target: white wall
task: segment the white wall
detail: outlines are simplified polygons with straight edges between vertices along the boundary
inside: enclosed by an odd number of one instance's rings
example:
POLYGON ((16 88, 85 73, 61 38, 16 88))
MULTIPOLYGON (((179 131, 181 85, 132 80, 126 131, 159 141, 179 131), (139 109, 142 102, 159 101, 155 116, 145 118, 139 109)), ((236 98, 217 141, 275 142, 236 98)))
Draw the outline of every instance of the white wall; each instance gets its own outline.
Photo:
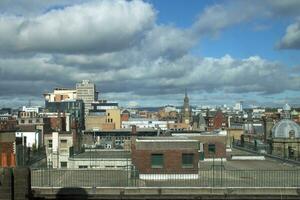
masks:
POLYGON ((16 132, 15 136, 20 138, 25 137, 26 137, 26 146, 32 148, 33 144, 35 144, 37 148, 38 147, 42 144, 42 140, 41 133, 37 132, 16 132))

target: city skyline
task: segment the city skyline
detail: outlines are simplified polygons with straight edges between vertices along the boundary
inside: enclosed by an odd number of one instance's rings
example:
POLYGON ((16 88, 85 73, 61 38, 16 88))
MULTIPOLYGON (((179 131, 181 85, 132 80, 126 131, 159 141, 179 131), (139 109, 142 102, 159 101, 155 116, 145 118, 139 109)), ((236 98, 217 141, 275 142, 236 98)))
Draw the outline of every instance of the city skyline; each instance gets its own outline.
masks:
POLYGON ((300 95, 299 53, 300 43, 300 25, 299 16, 300 2, 292 0, 284 1, 188 1, 172 1, 172 5, 164 1, 151 0, 139 1, 42 1, 32 0, 17 4, 9 1, 0 1, 0 107, 16 107, 26 104, 30 100, 35 104, 43 105, 43 93, 57 87, 74 87, 77 82, 87 79, 95 83, 100 93, 100 98, 117 101, 122 105, 153 106, 160 106, 168 104, 181 105, 184 94, 184 88, 188 89, 191 105, 233 105, 236 101, 243 100, 249 104, 279 106, 287 102, 293 105, 299 105, 300 95))

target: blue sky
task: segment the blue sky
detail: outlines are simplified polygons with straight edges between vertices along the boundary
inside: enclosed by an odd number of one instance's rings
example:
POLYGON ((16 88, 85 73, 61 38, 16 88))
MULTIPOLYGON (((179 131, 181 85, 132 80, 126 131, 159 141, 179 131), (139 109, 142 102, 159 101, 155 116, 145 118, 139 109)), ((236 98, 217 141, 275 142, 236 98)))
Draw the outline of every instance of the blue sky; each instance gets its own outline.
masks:
MULTIPOLYGON (((264 58, 279 61, 287 64, 290 66, 299 65, 300 61, 299 51, 294 49, 290 50, 280 50, 276 49, 276 44, 285 33, 286 27, 293 22, 294 18, 293 16, 280 19, 259 19, 251 21, 247 23, 228 28, 216 36, 209 36, 199 42, 199 45, 190 51, 195 55, 213 57, 221 57, 224 55, 229 54, 238 58, 245 58, 254 55, 258 55, 264 58)), ((151 3, 158 12, 158 23, 165 24, 171 24, 183 28, 188 28, 194 23, 198 16, 205 8, 215 4, 223 4, 227 1, 188 0, 190 1, 180 0, 172 1, 172 3, 162 0, 148 0, 147 2, 151 3)))
POLYGON ((279 106, 285 102, 296 106, 300 106, 300 11, 300 0, 243 0, 239 1, 177 0, 143 0, 128 1, 118 0, 114 1, 106 0, 62 0, 40 1, 36 0, 20 1, 11 1, 5 0, 0 2, 0 107, 19 106, 31 99, 35 104, 43 104, 42 93, 51 90, 55 87, 74 87, 76 82, 87 79, 95 83, 100 91, 100 98, 118 101, 121 105, 160 106, 167 104, 181 105, 185 88, 187 88, 193 105, 232 105, 237 101, 242 100, 249 104, 279 106))

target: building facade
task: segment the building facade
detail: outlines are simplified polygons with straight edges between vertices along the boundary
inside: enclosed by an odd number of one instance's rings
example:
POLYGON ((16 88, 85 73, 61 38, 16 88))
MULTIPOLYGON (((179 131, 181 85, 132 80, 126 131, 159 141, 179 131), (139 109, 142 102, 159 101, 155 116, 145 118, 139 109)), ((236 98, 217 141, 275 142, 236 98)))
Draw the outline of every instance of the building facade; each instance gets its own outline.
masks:
POLYGON ((199 142, 195 140, 185 138, 163 137, 153 137, 149 138, 143 138, 133 139, 133 143, 131 146, 132 158, 132 162, 139 172, 140 179, 154 179, 158 177, 154 174, 160 174, 159 178, 164 179, 170 179, 175 178, 174 174, 182 174, 182 179, 194 179, 198 178, 199 142))
POLYGON ((80 83, 77 83, 76 86, 77 99, 82 100, 84 103, 84 112, 86 117, 89 113, 89 110, 93 110, 92 103, 98 100, 98 93, 96 90, 96 86, 88 80, 84 80, 80 83))

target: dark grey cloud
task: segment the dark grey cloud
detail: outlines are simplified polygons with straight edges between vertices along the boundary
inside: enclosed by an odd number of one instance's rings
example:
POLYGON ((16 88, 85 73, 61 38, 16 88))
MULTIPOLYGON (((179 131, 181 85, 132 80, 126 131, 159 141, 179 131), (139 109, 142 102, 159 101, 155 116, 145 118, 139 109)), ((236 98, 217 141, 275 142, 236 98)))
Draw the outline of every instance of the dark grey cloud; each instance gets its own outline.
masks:
MULTIPOLYGON (((198 17, 192 27, 183 30, 170 25, 157 24, 155 20, 156 12, 152 6, 141 1, 110 1, 106 0, 86 2, 74 5, 65 0, 57 7, 49 2, 36 6, 32 15, 28 11, 16 7, 11 13, 6 14, 0 9, 0 71, 0 108, 11 96, 12 102, 18 103, 29 98, 40 97, 43 92, 50 91, 55 87, 74 87, 75 83, 87 78, 96 83, 101 93, 109 94, 109 98, 128 101, 143 100, 152 103, 165 99, 176 102, 181 101, 184 88, 188 88, 191 94, 208 94, 205 99, 195 95, 194 98, 204 102, 213 94, 216 102, 232 98, 223 94, 229 93, 236 97, 249 93, 256 93, 262 95, 269 95, 281 93, 288 90, 297 91, 300 86, 300 75, 291 71, 282 64, 256 56, 243 59, 234 58, 228 55, 218 58, 214 58, 194 56, 189 53, 203 36, 216 34, 230 26, 246 22, 258 17, 267 18, 278 16, 296 16, 295 8, 299 5, 294 1, 286 1, 282 3, 278 1, 265 1, 260 4, 249 1, 227 2, 207 7, 198 17), (12 15, 17 13, 24 13, 21 15, 12 15)), ((298 44, 293 39, 290 44, 298 44)), ((11 5, 6 2, 8 11, 11 5)), ((285 36, 290 41, 292 37, 285 36)), ((288 30, 286 35, 291 35, 288 30)))

